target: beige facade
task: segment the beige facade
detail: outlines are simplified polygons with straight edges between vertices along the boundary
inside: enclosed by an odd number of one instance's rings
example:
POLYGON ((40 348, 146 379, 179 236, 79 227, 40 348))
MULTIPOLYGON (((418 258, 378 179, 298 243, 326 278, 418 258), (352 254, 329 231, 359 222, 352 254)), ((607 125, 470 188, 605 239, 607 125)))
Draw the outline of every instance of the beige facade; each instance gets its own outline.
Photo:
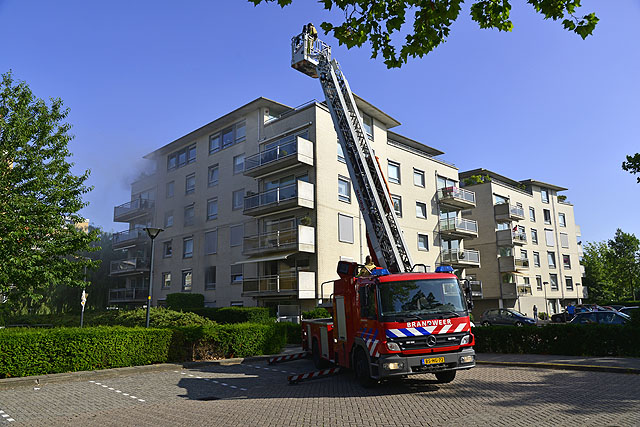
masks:
POLYGON ((581 303, 586 291, 582 286, 583 267, 579 264, 582 253, 580 229, 575 223, 573 206, 557 194, 567 189, 533 180, 516 181, 484 169, 477 169, 460 173, 460 178, 465 189, 473 190, 476 195, 476 209, 463 211, 463 217, 477 220, 479 225, 478 237, 470 241, 482 254, 482 268, 467 270, 467 274, 482 282, 482 297, 475 299, 474 313, 477 319, 484 310, 497 307, 512 308, 532 316, 534 304, 539 312, 556 313, 570 303, 581 303))
MULTIPOLYGON (((364 225, 328 109, 323 103, 312 102, 294 109, 270 100, 260 98, 145 156, 156 163, 155 173, 132 184, 132 201, 115 208, 114 219, 129 224, 118 247, 126 249, 126 260, 148 259, 148 238, 139 231, 141 227, 151 225, 165 229, 154 242, 153 305, 161 303, 169 293, 184 292, 203 293, 208 306, 257 305, 308 310, 332 294, 331 281, 337 278, 336 267, 341 258, 363 263, 368 250, 364 225)), ((425 264, 432 272, 440 263, 452 263, 462 278, 466 267, 481 265, 478 252, 465 248, 465 239, 477 235, 476 221, 462 219, 460 212, 475 205, 473 192, 458 189, 458 169, 436 158, 442 152, 391 131, 399 122, 364 100, 357 98, 370 139, 400 214, 399 221, 414 264, 425 264)), ((149 271, 148 261, 128 261, 129 271, 114 269, 126 282, 122 289, 128 289, 149 271)))

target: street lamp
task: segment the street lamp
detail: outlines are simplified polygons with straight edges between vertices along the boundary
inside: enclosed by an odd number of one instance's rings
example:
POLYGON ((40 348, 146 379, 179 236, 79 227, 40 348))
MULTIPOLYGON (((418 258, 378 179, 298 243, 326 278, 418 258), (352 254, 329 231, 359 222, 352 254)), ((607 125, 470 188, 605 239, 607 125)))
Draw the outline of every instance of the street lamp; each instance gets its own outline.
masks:
POLYGON ((150 307, 152 299, 153 274, 154 262, 154 239, 158 236, 160 232, 165 231, 160 228, 147 227, 143 229, 147 232, 147 233, 151 241, 151 249, 150 274, 149 287, 147 304, 146 315, 146 328, 150 327, 149 326, 150 316, 150 307))

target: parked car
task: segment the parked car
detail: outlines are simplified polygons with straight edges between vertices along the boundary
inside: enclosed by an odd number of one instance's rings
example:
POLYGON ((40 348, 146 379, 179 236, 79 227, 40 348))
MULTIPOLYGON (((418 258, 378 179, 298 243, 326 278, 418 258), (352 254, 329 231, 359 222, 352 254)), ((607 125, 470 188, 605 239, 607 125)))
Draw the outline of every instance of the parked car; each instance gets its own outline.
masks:
POLYGON ((631 319, 628 315, 614 311, 592 311, 590 312, 585 312, 579 313, 568 323, 575 324, 626 324, 631 319))
POLYGON ((564 312, 560 313, 553 314, 551 317, 551 321, 554 323, 562 323, 569 322, 573 317, 565 310, 564 312))
POLYGON ((579 313, 583 312, 598 311, 606 311, 606 309, 598 305, 594 304, 580 304, 582 305, 577 305, 575 309, 576 314, 579 313))
POLYGON ((636 306, 632 306, 634 307, 623 307, 618 311, 621 313, 631 316, 633 312, 634 313, 640 311, 640 307, 636 306))
POLYGON ((483 326, 498 325, 513 325, 518 326, 531 325, 535 325, 536 321, 513 309, 492 309, 485 311, 481 317, 480 322, 483 326))

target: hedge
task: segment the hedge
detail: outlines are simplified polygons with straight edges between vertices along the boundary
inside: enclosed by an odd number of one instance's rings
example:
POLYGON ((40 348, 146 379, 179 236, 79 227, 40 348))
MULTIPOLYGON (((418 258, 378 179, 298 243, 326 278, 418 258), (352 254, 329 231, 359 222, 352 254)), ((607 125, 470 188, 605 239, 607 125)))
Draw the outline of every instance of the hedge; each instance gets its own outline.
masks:
POLYGON ((302 318, 305 319, 310 319, 327 318, 331 317, 331 315, 327 309, 322 307, 317 307, 307 312, 303 312, 302 314, 302 318))
POLYGON ((200 308, 204 307, 204 295, 195 293, 172 293, 166 295, 166 304, 168 309, 175 310, 188 310, 192 308, 200 308))
POLYGON ((476 351, 483 352, 529 354, 545 354, 575 356, 597 356, 640 357, 640 328, 627 325, 593 325, 553 324, 542 327, 529 327, 493 326, 473 328, 476 343, 474 347, 476 351))
POLYGON ((272 323, 275 319, 270 316, 269 309, 265 307, 222 307, 220 308, 197 308, 189 309, 189 311, 198 315, 209 319, 221 324, 248 323, 272 323))

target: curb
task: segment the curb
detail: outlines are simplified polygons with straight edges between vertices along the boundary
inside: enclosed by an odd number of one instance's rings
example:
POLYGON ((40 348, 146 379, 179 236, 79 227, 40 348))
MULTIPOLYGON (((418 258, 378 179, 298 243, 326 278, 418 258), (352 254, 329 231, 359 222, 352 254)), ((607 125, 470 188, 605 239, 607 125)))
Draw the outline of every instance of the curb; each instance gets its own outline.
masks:
POLYGON ((529 367, 547 369, 570 370, 581 371, 602 372, 624 374, 631 374, 640 375, 640 369, 636 368, 629 368, 593 365, 568 364, 562 363, 534 362, 514 362, 492 361, 484 361, 476 360, 476 364, 516 367, 529 367))

